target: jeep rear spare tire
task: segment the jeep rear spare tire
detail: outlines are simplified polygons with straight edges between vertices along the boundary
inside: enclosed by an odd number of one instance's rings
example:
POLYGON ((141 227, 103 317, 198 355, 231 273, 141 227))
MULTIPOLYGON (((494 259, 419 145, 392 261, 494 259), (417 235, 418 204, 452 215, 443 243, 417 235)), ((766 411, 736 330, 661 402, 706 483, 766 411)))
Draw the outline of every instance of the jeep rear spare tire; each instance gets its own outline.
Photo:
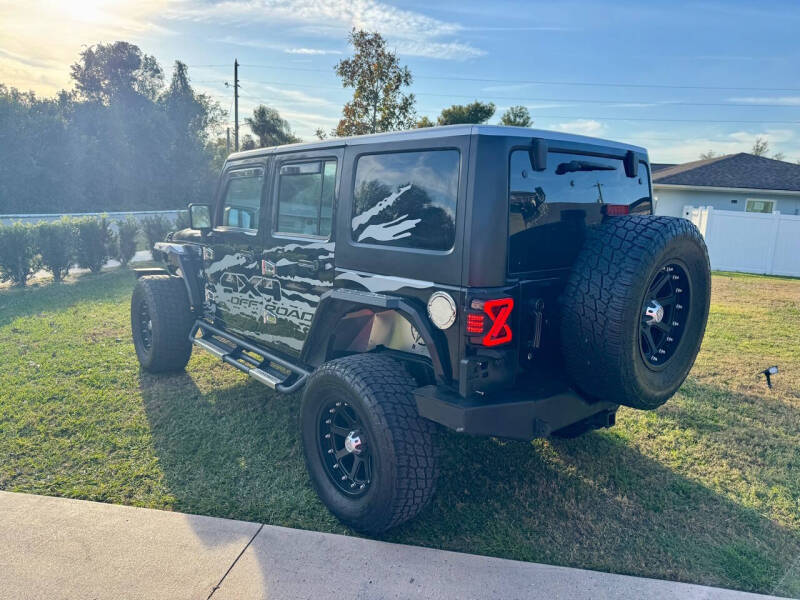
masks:
POLYGON ((652 409, 661 405, 676 392, 690 371, 701 345, 708 315, 710 296, 710 272, 707 248, 697 228, 689 221, 673 217, 634 215, 613 218, 590 230, 564 291, 561 336, 566 370, 575 385, 587 396, 641 409, 652 409))

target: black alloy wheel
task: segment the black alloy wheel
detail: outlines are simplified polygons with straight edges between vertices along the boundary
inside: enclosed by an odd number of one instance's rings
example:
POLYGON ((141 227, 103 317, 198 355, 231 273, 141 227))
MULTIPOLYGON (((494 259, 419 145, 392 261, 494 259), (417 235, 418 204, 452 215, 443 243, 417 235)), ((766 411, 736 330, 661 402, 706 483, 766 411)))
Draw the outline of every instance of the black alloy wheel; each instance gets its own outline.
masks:
POLYGON ((146 299, 142 299, 139 305, 139 333, 141 337, 141 344, 145 350, 150 350, 152 346, 152 321, 147 301, 146 299))
POLYGON ((378 534, 414 517, 425 507, 433 494, 437 471, 433 445, 434 423, 419 417, 413 393, 417 385, 400 362, 376 353, 347 356, 323 363, 310 375, 304 390, 300 417, 301 437, 305 459, 312 485, 326 507, 342 522, 360 532, 378 534))
POLYGON ((640 327, 640 351, 643 359, 648 367, 655 370, 663 369, 674 355, 680 343, 689 318, 691 297, 690 280, 684 267, 676 262, 670 262, 657 271, 650 282, 642 307, 640 327))
POLYGON ((344 400, 333 400, 322 405, 318 417, 318 434, 317 439, 320 458, 331 481, 344 494, 355 497, 365 494, 368 490, 371 480, 372 460, 369 443, 364 425, 355 408, 344 400))

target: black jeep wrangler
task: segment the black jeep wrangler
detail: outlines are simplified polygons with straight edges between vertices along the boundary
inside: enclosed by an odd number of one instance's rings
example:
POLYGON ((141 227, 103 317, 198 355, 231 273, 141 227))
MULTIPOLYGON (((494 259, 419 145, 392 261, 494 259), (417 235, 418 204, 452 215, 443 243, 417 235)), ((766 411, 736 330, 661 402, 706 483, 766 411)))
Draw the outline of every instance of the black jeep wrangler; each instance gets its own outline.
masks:
POLYGON ((231 155, 224 166, 214 205, 189 205, 192 228, 172 233, 153 249, 166 268, 139 270, 131 308, 133 339, 141 366, 152 373, 182 370, 195 345, 280 393, 302 391, 301 437, 310 478, 323 502, 343 522, 362 532, 381 532, 415 516, 431 498, 437 473, 433 439, 437 423, 458 432, 523 440, 550 435, 571 436, 613 424, 618 405, 651 410, 665 402, 685 380, 699 349, 707 320, 710 292, 709 260, 702 237, 688 220, 653 215, 648 155, 643 148, 596 139, 523 128, 464 125, 265 148, 231 155))

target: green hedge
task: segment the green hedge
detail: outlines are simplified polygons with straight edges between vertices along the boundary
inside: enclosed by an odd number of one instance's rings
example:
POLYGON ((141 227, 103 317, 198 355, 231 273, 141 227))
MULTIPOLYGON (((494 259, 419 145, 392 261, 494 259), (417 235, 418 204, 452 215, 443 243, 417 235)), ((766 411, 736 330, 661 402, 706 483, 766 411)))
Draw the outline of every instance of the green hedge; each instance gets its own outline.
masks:
POLYGON ((140 229, 139 223, 133 216, 129 216, 124 220, 117 221, 118 234, 117 236, 118 240, 116 257, 123 265, 127 265, 133 257, 136 251, 136 239, 140 229))
POLYGON ((0 227, 0 280, 5 281, 11 280, 14 285, 24 286, 29 278, 41 265, 38 258, 35 226, 18 222, 8 226, 0 227))
POLYGON ((62 281, 74 264, 90 269, 94 273, 99 272, 109 258, 115 258, 126 266, 136 253, 137 237, 142 233, 148 240, 148 249, 152 249, 152 243, 163 240, 167 232, 174 228, 184 228, 186 219, 186 214, 179 214, 175 223, 160 215, 149 216, 141 222, 130 216, 123 220, 116 221, 117 233, 112 230, 110 221, 104 216, 75 218, 63 217, 57 221, 26 224, 19 222, 8 225, 0 225, 0 281, 10 281, 15 285, 24 286, 32 274, 43 267, 51 273, 55 282, 62 281))
POLYGON ((35 226, 37 247, 41 260, 42 266, 53 275, 54 281, 59 282, 67 275, 74 260, 78 242, 78 232, 73 219, 63 217, 59 221, 47 222, 41 222, 35 226))

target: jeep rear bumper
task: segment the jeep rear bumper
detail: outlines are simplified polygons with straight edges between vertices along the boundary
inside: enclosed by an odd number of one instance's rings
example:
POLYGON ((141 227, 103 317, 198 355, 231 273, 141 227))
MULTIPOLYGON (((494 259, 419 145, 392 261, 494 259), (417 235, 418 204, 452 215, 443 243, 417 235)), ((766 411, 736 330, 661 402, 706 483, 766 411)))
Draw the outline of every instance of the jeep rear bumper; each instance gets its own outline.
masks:
POLYGON ((495 394, 491 397, 474 396, 464 399, 456 392, 442 386, 428 385, 414 391, 419 415, 456 431, 470 434, 528 441, 538 437, 544 437, 553 432, 583 420, 594 418, 596 427, 611 426, 618 405, 606 402, 589 402, 567 386, 555 383, 535 390, 512 389, 495 394))

